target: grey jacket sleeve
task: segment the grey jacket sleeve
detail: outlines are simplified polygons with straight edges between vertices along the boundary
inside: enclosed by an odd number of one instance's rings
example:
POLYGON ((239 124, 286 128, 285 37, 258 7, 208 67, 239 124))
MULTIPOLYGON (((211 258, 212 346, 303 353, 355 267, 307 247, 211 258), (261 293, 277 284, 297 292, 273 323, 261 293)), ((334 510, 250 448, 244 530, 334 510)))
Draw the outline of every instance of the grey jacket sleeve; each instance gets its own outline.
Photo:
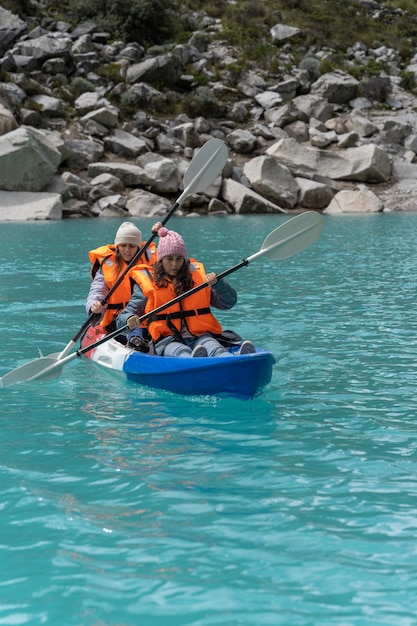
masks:
POLYGON ((116 327, 120 328, 126 325, 128 318, 134 315, 138 315, 139 316, 143 315, 147 299, 138 285, 135 282, 134 285, 131 298, 125 308, 117 315, 116 320, 116 327))
POLYGON ((233 308, 237 301, 237 293, 235 289, 224 279, 220 279, 215 285, 211 287, 211 298, 210 303, 213 307, 224 310, 233 308))
POLYGON ((95 275, 94 279, 92 281, 86 302, 86 309, 87 315, 89 315, 91 306, 93 302, 98 300, 101 301, 105 297, 109 290, 105 282, 103 273, 100 268, 95 275))

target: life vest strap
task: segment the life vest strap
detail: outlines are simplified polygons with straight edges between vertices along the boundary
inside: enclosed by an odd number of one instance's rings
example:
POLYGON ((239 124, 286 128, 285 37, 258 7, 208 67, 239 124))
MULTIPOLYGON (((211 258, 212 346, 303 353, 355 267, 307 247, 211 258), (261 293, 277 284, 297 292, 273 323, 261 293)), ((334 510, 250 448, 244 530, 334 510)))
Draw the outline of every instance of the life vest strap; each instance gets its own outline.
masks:
POLYGON ((169 313, 165 313, 157 314, 153 315, 149 318, 148 323, 160 320, 166 320, 183 319, 187 317, 195 316, 199 315, 210 314, 212 310, 208 307, 201 308, 192 310, 180 311, 169 313))

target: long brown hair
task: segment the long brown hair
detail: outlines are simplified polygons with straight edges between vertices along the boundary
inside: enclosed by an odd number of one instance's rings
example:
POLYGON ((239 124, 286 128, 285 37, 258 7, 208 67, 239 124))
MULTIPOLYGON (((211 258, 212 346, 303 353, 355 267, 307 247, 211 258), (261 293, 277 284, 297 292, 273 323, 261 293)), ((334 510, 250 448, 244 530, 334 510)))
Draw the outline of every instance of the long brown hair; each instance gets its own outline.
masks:
POLYGON ((121 272, 124 268, 124 262, 119 249, 116 245, 115 250, 115 265, 113 268, 113 277, 114 281, 116 281, 121 272))
POLYGON ((170 278, 165 271, 161 260, 157 262, 154 267, 153 277, 156 287, 167 287, 170 281, 172 282, 174 289, 176 295, 180 295, 191 289, 195 285, 189 268, 189 262, 188 260, 183 263, 176 277, 170 278))

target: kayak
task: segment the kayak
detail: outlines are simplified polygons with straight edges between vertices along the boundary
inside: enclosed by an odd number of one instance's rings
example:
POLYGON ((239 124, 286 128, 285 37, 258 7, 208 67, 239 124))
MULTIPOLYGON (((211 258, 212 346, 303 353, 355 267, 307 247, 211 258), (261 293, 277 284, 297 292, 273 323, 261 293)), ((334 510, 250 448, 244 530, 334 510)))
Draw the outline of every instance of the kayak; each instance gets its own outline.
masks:
MULTIPOLYGON (((83 352, 86 358, 110 371, 123 374, 127 380, 150 388, 159 389, 182 395, 206 395, 222 397, 233 397, 241 399, 251 399, 257 397, 270 382, 275 359, 271 352, 255 347, 255 353, 222 357, 187 358, 167 357, 141 352, 120 343, 116 338, 111 338, 89 351, 83 352)), ((83 350, 105 336, 100 327, 90 327, 81 342, 83 350)))

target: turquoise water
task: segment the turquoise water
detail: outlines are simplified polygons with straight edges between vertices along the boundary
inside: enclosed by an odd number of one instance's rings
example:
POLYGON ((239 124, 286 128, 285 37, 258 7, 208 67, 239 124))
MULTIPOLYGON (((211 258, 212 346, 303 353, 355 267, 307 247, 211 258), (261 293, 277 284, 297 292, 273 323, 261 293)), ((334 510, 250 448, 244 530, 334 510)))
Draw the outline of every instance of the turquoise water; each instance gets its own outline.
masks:
MULTIPOLYGON (((80 626, 376 626, 417 624, 417 380, 415 292, 417 214, 381 214, 365 216, 324 217, 324 233, 313 246, 286 260, 274 261, 263 257, 228 277, 239 291, 239 301, 233 312, 217 313, 224 326, 271 350, 277 358, 272 381, 262 396, 252 401, 176 396, 134 386, 102 372, 94 363, 73 359, 56 379, 0 389, 0 624, 80 626)), ((1 284, 0 288, 1 376, 38 356, 61 351, 85 320, 83 305, 89 282, 86 250, 111 240, 121 220, 85 220, 41 223, 3 223, 0 227, 1 284)), ((189 251, 205 262, 206 270, 222 271, 257 252, 267 234, 287 219, 286 215, 230 218, 171 219, 169 225, 185 235, 189 251)), ((153 221, 142 220, 137 224, 148 234, 153 221)))

